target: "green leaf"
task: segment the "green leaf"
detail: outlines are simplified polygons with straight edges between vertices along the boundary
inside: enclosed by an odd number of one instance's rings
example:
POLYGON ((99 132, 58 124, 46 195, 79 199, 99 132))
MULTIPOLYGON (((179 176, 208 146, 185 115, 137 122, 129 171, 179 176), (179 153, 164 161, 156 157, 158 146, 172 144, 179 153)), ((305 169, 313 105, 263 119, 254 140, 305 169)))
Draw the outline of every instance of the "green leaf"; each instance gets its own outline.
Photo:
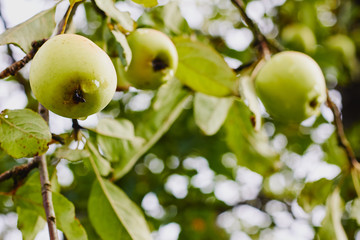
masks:
POLYGON ((163 5, 162 14, 162 19, 164 24, 166 28, 170 30, 174 33, 179 35, 180 34, 184 32, 188 32, 189 31, 189 27, 186 21, 182 15, 180 9, 177 2, 169 2, 169 3, 164 6, 163 5))
POLYGON ((129 32, 133 31, 135 27, 135 23, 130 16, 131 15, 127 12, 122 12, 118 9, 116 7, 114 4, 113 0, 95 0, 96 5, 110 17, 115 21, 119 23, 121 28, 128 32, 129 32))
POLYGON ((137 21, 139 27, 148 27, 158 29, 164 32, 168 32, 170 36, 171 34, 180 35, 184 33, 190 33, 191 31, 186 21, 182 15, 179 7, 177 2, 171 1, 165 5, 157 7, 145 12, 140 17, 137 21))
POLYGON ((31 44, 33 41, 48 38, 51 36, 56 25, 55 20, 55 12, 56 6, 55 6, 47 10, 43 11, 24 22, 14 27, 7 30, 0 35, 0 45, 8 44, 12 43, 18 46, 26 53, 27 53, 32 49, 31 44))
POLYGON ((46 222, 43 218, 38 215, 37 212, 30 209, 23 208, 19 207, 17 207, 18 220, 18 224, 17 225, 22 234, 24 240, 34 240, 38 232, 42 230, 45 226, 46 222))
POLYGON ((106 176, 109 175, 112 170, 110 163, 105 159, 103 158, 94 144, 89 140, 88 140, 86 145, 90 153, 90 157, 96 164, 97 168, 102 176, 106 176))
POLYGON ((98 178, 98 181, 95 181, 92 188, 88 204, 89 217, 96 231, 102 239, 110 240, 115 239, 149 240, 152 239, 151 234, 144 217, 143 214, 136 204, 132 202, 122 190, 112 183, 106 180, 98 178))
POLYGON ((42 119, 40 115, 28 109, 22 109, 20 110, 4 110, 0 115, 0 145, 7 153, 15 158, 30 157, 37 155, 40 155, 46 152, 48 148, 47 144, 51 141, 51 134, 48 126, 44 120, 42 119))
POLYGON ((130 64, 132 57, 132 53, 128 43, 125 35, 119 31, 115 30, 113 30, 111 31, 115 38, 118 44, 120 45, 121 49, 118 50, 119 54, 121 54, 121 59, 124 59, 126 63, 125 66, 127 66, 130 64))
POLYGON ((332 194, 328 197, 326 205, 326 215, 322 223, 322 226, 317 234, 318 239, 331 239, 344 240, 348 240, 346 233, 342 225, 341 221, 344 208, 344 204, 340 196, 340 191, 337 187, 332 194))
POLYGON ((134 2, 138 4, 140 4, 144 6, 145 7, 153 7, 157 5, 158 4, 157 0, 131 0, 134 2))
POLYGON ((114 173, 114 178, 117 179, 121 177, 129 171, 135 164, 138 159, 157 142, 160 138, 171 126, 178 117, 190 100, 191 99, 187 91, 182 88, 182 84, 178 80, 174 79, 161 87, 158 92, 151 107, 146 111, 134 116, 132 120, 135 124, 135 135, 146 140, 141 146, 129 146, 129 148, 124 150, 126 154, 116 167, 114 173))
POLYGON ((306 212, 310 212, 318 205, 324 205, 329 195, 332 191, 333 187, 333 181, 331 181, 323 178, 319 180, 314 182, 306 183, 300 194, 297 199, 298 203, 306 212))
POLYGON ((58 193, 53 193, 53 202, 55 210, 55 214, 56 216, 59 228, 61 230, 64 232, 68 239, 86 240, 87 236, 85 231, 83 227, 80 223, 78 219, 75 218, 75 208, 73 204, 67 199, 62 195, 58 193))
MULTIPOLYGON (((79 221, 75 217, 75 209, 73 204, 66 198, 62 195, 56 192, 52 192, 52 197, 55 213, 56 218, 57 226, 65 234, 68 239, 87 240, 87 236, 85 231, 79 221)), ((37 172, 31 176, 25 184, 18 189, 13 197, 15 203, 17 207, 18 207, 36 212, 37 215, 41 217, 45 220, 46 218, 44 208, 43 206, 39 173, 37 172)))
POLYGON ((136 204, 132 202, 122 190, 108 180, 103 179, 93 158, 90 157, 89 160, 97 179, 93 184, 88 203, 88 208, 89 218, 95 230, 102 238, 107 240, 116 239, 143 240, 152 239, 151 234, 144 217, 143 214, 136 204))
POLYGON ((343 148, 339 146, 338 140, 336 132, 334 132, 331 136, 331 137, 326 140, 322 146, 323 150, 325 154, 324 159, 327 162, 331 164, 335 164, 341 168, 342 169, 348 169, 349 167, 349 162, 347 158, 347 156, 343 148))
POLYGON ((208 135, 214 135, 220 128, 223 124, 227 116, 229 110, 233 102, 233 98, 220 98, 207 95, 200 93, 196 93, 194 99, 194 116, 196 124, 200 127, 203 132, 208 135))
POLYGON ((96 128, 94 131, 103 136, 105 136, 120 139, 130 140, 134 140, 136 139, 141 141, 141 138, 136 137, 135 134, 134 127, 131 121, 130 121, 126 119, 118 119, 102 118, 104 119, 100 119, 96 128))
POLYGON ((55 150, 55 157, 59 159, 65 159, 72 162, 75 162, 83 160, 89 157, 90 155, 89 151, 82 149, 70 149, 66 147, 60 147, 55 150))
POLYGON ((118 162, 126 158, 133 149, 140 148, 144 142, 144 139, 135 136, 135 132, 133 124, 129 120, 123 119, 111 119, 105 118, 100 120, 95 131, 98 135, 97 136, 97 141, 104 153, 104 156, 109 160, 113 162, 118 162))
POLYGON ((178 38, 174 40, 179 56, 179 62, 176 76, 180 81, 194 90, 209 95, 221 97, 231 95, 233 91, 236 80, 235 73, 229 67, 224 60, 222 56, 211 47, 203 43, 189 40, 189 39, 178 38))
POLYGON ((255 127, 254 127, 256 131, 259 131, 261 127, 261 119, 262 121, 260 106, 255 89, 254 83, 253 79, 250 76, 246 75, 245 76, 241 76, 239 80, 239 87, 241 95, 242 96, 247 100, 250 111, 251 110, 255 117, 255 127))
POLYGON ((264 176, 268 176, 276 170, 279 161, 279 157, 270 146, 266 134, 262 131, 255 132, 251 122, 251 113, 248 108, 243 102, 235 101, 231 109, 230 110, 224 126, 226 130, 226 140, 227 144, 237 157, 239 165, 244 166, 264 176))

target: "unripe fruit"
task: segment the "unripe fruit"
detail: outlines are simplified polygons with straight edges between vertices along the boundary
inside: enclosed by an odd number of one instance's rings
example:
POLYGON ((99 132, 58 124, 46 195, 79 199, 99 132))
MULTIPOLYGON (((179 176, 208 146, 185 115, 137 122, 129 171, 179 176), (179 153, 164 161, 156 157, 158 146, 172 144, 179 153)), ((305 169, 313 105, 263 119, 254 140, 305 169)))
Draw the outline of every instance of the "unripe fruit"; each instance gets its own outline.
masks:
POLYGON ((353 60, 356 56, 356 47, 352 39, 345 35, 341 34, 337 34, 332 36, 327 39, 326 44, 328 47, 334 50, 339 52, 342 55, 343 59, 349 61, 349 60, 353 60))
POLYGON ((337 34, 330 37, 329 37, 325 43, 326 46, 333 51, 338 54, 339 58, 335 57, 331 61, 336 64, 337 61, 339 61, 352 70, 358 71, 356 55, 356 46, 352 39, 349 37, 345 35, 341 34, 337 34))
POLYGON ((299 123, 311 116, 319 113, 321 104, 326 100, 326 86, 323 74, 317 63, 311 58, 305 54, 293 51, 286 51, 274 55, 264 65, 260 70, 255 80, 255 85, 256 91, 267 111, 275 120, 286 122, 299 123))
POLYGON ((175 46, 168 36, 161 32, 153 29, 144 28, 140 28, 131 33, 127 38, 128 43, 132 52, 132 59, 125 74, 127 80, 133 86, 140 89, 155 89, 173 77, 177 68, 178 62, 178 55, 175 46))
POLYGON ((113 64, 107 54, 93 42, 83 36, 72 34, 62 34, 51 38, 39 49, 31 63, 30 74, 30 83, 32 91, 39 102, 49 110, 59 115, 70 118, 84 118, 100 111, 110 102, 116 90, 117 78, 113 64))
POLYGON ((315 51, 316 47, 316 39, 314 34, 310 28, 303 24, 296 23, 298 24, 292 24, 287 26, 282 30, 281 34, 281 38, 287 47, 291 48, 290 49, 304 52, 308 53, 312 53, 315 51))

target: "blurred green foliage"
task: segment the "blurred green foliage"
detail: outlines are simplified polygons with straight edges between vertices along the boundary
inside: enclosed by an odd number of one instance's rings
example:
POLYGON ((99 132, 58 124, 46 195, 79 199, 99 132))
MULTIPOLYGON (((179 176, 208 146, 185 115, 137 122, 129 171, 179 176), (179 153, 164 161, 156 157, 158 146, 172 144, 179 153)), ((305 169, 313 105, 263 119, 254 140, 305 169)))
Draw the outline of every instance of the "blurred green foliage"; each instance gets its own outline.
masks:
MULTIPOLYGON (((57 144, 48 153, 48 161, 52 166, 58 164, 69 170, 74 179, 69 185, 60 185, 56 198, 61 202, 66 197, 73 205, 77 217, 85 230, 88 239, 120 239, 110 234, 114 230, 126 238, 145 239, 149 235, 133 234, 143 230, 131 221, 144 216, 155 239, 169 239, 161 235, 166 227, 175 222, 179 229, 178 239, 204 240, 211 239, 236 239, 247 234, 248 239, 280 239, 281 234, 298 239, 354 239, 360 236, 359 215, 360 174, 350 170, 349 161, 343 149, 339 146, 332 113, 324 103, 321 116, 308 120, 301 125, 287 125, 273 121, 264 111, 253 113, 249 108, 249 99, 240 95, 232 84, 234 75, 244 76, 248 73, 246 67, 259 60, 259 46, 255 45, 254 36, 243 34, 250 31, 237 10, 229 0, 193 1, 173 0, 155 7, 156 1, 134 1, 145 6, 125 1, 86 1, 79 4, 77 11, 84 11, 84 26, 78 30, 74 25, 68 30, 88 37, 104 49, 113 59, 120 77, 126 65, 126 47, 113 33, 126 34, 134 26, 158 29, 176 41, 183 41, 195 48, 191 52, 181 49, 180 58, 192 57, 190 68, 183 67, 173 80, 156 91, 127 90, 118 92, 112 101, 99 115, 101 119, 110 117, 94 128, 81 130, 83 135, 80 142, 71 141, 71 129, 66 130, 66 145, 57 144), (135 22, 122 9, 125 3, 142 12, 135 22), (209 104, 198 94, 209 93, 213 95, 233 94, 226 100, 209 96, 209 104), (196 91, 180 83, 179 77, 196 83, 196 91), (255 114, 261 114, 262 122, 260 130, 254 130, 255 114), (127 209, 136 216, 128 221, 121 212, 127 209), (82 151, 68 150, 77 144, 82 151), (220 86, 223 94, 212 94, 220 86), (121 198, 128 208, 121 209, 121 198), (138 213, 137 207, 130 207, 135 203, 143 213, 138 213), (110 226, 116 226, 111 230, 105 230, 110 226)), ((273 46, 280 50, 293 50, 305 52, 318 62, 325 75, 330 95, 341 108, 346 133, 356 155, 360 153, 359 75, 360 19, 360 2, 350 0, 254 1, 246 0, 246 12, 273 46)), ((18 212, 19 224, 34 218, 33 224, 18 225, 28 239, 35 239, 29 228, 39 231, 38 213, 27 212, 29 206, 19 204, 15 197, 39 183, 32 183, 38 171, 34 169, 27 178, 0 182, 0 213, 18 212)), ((22 27, 0 36, 4 43, 17 42, 17 36, 25 36, 29 29, 36 34, 30 36, 33 41, 42 28, 26 21, 22 27)), ((26 158, 15 159, 0 150, 0 173, 26 162, 26 158)), ((36 109, 26 77, 20 73, 7 79, 22 84, 29 103, 28 108, 36 109)), ((70 240, 75 233, 63 231, 70 240)), ((53 9, 43 14, 47 18, 53 9)))

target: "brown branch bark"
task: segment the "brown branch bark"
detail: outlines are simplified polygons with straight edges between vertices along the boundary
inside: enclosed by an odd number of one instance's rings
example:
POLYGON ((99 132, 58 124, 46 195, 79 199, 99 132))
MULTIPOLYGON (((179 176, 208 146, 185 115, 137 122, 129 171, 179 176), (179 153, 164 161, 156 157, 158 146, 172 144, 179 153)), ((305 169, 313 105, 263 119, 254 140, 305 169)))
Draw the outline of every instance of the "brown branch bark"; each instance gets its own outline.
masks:
MULTIPOLYGON (((41 155, 43 156, 38 156, 34 158, 35 160, 39 162, 39 169, 41 185, 41 190, 43 201, 43 205, 45 210, 46 216, 49 232, 50 240, 58 240, 58 235, 56 225, 56 221, 54 207, 52 202, 52 198, 51 183, 49 177, 47 166, 46 155, 41 155)), ((39 103, 38 112, 47 123, 49 122, 49 111, 39 103)))
POLYGON ((355 169, 360 172, 360 164, 357 160, 353 150, 345 134, 340 112, 338 108, 334 102, 331 99, 327 90, 327 104, 333 113, 334 115, 334 123, 336 127, 336 131, 339 144, 345 151, 349 161, 350 165, 350 167, 355 169))
POLYGON ((9 170, 1 174, 0 175, 0 182, 7 180, 14 177, 19 178, 25 178, 31 170, 38 167, 39 162, 34 159, 32 161, 26 164, 21 164, 23 165, 16 166, 9 170))
POLYGON ((25 64, 29 62, 34 56, 40 47, 45 43, 47 39, 43 39, 41 40, 32 42, 32 48, 28 54, 22 59, 14 63, 5 69, 1 72, 0 73, 0 79, 6 78, 7 77, 11 75, 15 75, 19 70, 25 66, 25 64))

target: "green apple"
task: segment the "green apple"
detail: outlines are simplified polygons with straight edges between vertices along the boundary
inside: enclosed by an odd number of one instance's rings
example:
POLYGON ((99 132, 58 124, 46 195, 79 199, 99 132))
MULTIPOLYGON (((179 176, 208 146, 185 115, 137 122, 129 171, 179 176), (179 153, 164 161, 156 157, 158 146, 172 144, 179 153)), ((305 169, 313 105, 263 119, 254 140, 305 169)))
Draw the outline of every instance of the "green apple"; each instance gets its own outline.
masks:
POLYGON ((309 54, 314 52, 315 51, 317 42, 314 34, 312 30, 307 26, 303 24, 297 23, 296 24, 292 24, 288 25, 282 30, 281 35, 281 40, 284 42, 285 46, 289 47, 290 49, 304 52, 309 53, 309 54))
POLYGON ((132 53, 132 58, 125 74, 128 82, 137 89, 155 89, 173 77, 176 71, 178 63, 178 54, 175 46, 168 36, 161 32, 153 29, 145 28, 140 28, 131 33, 127 38, 128 43, 132 53))
POLYGON ((51 38, 39 49, 31 63, 30 72, 30 84, 34 95, 41 104, 51 111, 62 116, 75 119, 80 118, 85 118, 90 115, 101 111, 111 100, 115 92, 117 83, 117 77, 115 69, 108 55, 92 41, 82 36, 73 34, 62 34, 51 38))
POLYGON ((264 64, 258 73, 255 80, 255 85, 256 91, 265 108, 272 118, 279 121, 286 122, 298 123, 320 112, 320 106, 326 99, 326 83, 322 71, 316 62, 306 54, 293 51, 285 51, 274 55, 264 64))
POLYGON ((325 44, 329 49, 334 51, 334 52, 339 54, 339 59, 341 59, 341 62, 345 64, 347 66, 352 70, 357 68, 356 57, 356 46, 352 39, 349 37, 345 35, 341 34, 337 34, 330 37, 326 40, 325 44))
POLYGON ((338 35, 334 35, 328 38, 326 42, 326 45, 330 48, 341 53, 343 58, 347 60, 351 59, 351 60, 355 58, 356 54, 356 47, 352 39, 345 35, 341 34, 336 34, 338 35))

